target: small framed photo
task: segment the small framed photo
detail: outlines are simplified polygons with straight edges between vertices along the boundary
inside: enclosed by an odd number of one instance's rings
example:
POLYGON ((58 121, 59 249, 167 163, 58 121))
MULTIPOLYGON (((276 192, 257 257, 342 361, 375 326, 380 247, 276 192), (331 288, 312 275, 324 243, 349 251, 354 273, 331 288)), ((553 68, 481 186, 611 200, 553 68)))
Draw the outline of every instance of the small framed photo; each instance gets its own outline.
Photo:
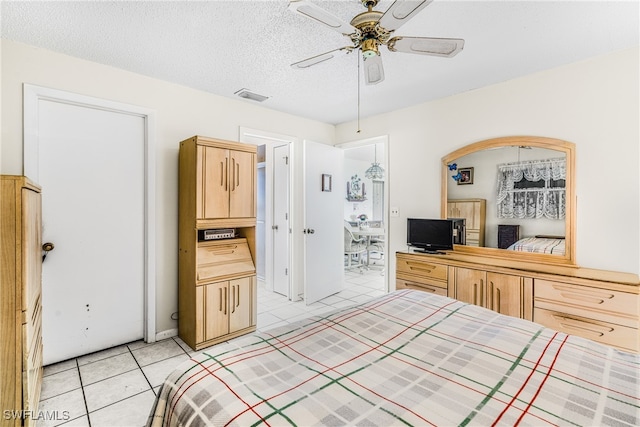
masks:
POLYGON ((459 168, 458 171, 460 175, 460 179, 457 182, 458 186, 459 185, 473 184, 474 178, 474 168, 472 167, 468 167, 464 168, 459 168))
POLYGON ((332 190, 332 175, 328 174, 322 174, 322 191, 325 192, 331 192, 332 190))

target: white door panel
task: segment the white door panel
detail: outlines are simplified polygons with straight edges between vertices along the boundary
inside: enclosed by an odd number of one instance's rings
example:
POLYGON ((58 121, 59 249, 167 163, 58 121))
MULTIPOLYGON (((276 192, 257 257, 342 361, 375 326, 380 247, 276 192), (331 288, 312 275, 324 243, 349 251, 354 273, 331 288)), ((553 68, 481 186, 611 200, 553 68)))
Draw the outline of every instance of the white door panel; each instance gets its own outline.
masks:
POLYGON ((305 217, 304 221, 305 237, 305 298, 306 304, 310 304, 341 291, 343 287, 344 272, 343 267, 344 246, 343 215, 343 202, 344 194, 341 183, 345 182, 343 178, 343 153, 341 149, 327 145, 308 141, 304 141, 304 167, 305 217), (331 192, 323 183, 323 175, 329 175, 324 182, 331 181, 331 192))
POLYGON ((56 245, 43 264, 43 323, 44 364, 51 363, 142 338, 144 334, 144 199, 144 155, 145 125, 143 117, 44 100, 39 102, 39 183, 43 189, 43 241, 51 241, 56 245))
POLYGON ((274 147, 273 152, 273 216, 272 220, 273 242, 273 287, 274 291, 290 298, 290 257, 289 208, 290 204, 289 197, 290 180, 289 157, 289 144, 274 147))

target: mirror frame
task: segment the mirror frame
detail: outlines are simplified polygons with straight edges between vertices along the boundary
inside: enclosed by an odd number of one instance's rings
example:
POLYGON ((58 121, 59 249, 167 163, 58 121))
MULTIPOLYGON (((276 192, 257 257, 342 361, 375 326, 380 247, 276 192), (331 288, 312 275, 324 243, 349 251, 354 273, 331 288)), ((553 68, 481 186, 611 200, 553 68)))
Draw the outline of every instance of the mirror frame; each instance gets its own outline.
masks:
POLYGON ((548 264, 575 265, 576 256, 575 243, 576 215, 576 202, 575 189, 576 185, 575 170, 575 143, 553 138, 530 136, 510 136, 483 140, 463 147, 448 154, 442 158, 441 193, 441 218, 447 218, 447 192, 449 176, 448 165, 463 156, 479 151, 495 148, 513 146, 530 146, 553 150, 565 153, 567 162, 566 198, 565 239, 565 256, 512 251, 504 249, 480 247, 473 247, 462 245, 454 245, 454 253, 488 257, 548 264))

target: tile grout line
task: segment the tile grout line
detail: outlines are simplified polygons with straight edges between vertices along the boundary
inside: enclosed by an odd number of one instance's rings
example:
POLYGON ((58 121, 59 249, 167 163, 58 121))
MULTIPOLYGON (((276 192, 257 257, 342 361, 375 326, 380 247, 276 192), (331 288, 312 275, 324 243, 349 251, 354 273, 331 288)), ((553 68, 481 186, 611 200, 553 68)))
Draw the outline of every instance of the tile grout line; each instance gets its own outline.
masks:
POLYGON ((91 427, 91 421, 88 408, 84 386, 80 369, 80 364, 79 366, 78 358, 75 358, 76 368, 78 372, 78 375, 80 383, 80 387, 82 392, 85 409, 87 418, 87 421, 89 425, 89 427, 91 427))
MULTIPOLYGON (((127 348, 139 369, 149 386, 151 390, 155 397, 156 394, 154 390, 152 385, 147 377, 139 363, 129 346, 127 344, 127 348)), ((134 396, 129 396, 132 397, 134 396)))

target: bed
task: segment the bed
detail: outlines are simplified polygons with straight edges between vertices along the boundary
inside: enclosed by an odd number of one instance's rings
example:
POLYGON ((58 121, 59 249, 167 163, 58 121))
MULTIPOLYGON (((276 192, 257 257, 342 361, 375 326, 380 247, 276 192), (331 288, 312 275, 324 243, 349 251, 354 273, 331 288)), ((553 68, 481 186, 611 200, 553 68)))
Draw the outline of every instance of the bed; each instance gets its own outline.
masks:
POLYGON ((519 240, 507 248, 509 250, 521 251, 525 252, 550 254, 565 255, 565 239, 562 237, 554 237, 536 236, 534 237, 527 237, 519 240))
POLYGON ((148 426, 253 425, 438 425, 607 425, 630 426, 640 424, 639 357, 581 338, 560 333, 525 320, 501 315, 481 307, 421 291, 400 290, 364 303, 214 346, 179 366, 165 381, 158 393, 148 421, 148 426))

